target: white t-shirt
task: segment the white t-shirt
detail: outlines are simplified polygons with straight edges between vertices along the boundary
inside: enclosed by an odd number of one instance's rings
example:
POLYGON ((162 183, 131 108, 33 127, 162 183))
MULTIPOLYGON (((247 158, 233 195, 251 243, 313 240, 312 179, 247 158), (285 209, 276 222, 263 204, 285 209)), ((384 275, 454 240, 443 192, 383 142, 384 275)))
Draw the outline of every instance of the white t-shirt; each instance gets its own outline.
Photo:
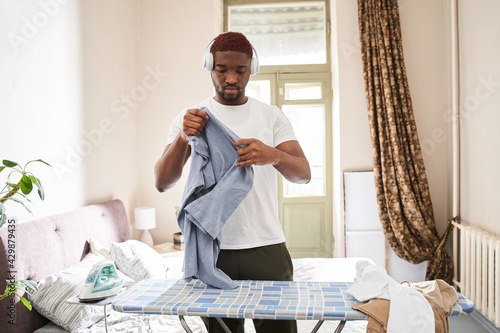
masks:
MULTIPOLYGON (((284 234, 278 218, 277 177, 277 170, 272 165, 260 166, 254 165, 254 183, 252 189, 226 222, 222 230, 221 241, 221 249, 244 249, 281 243, 285 241, 284 234)), ((220 104, 211 97, 191 108, 199 108, 203 106, 209 109, 215 117, 242 139, 255 138, 274 148, 283 142, 296 140, 293 129, 287 117, 278 107, 269 105, 249 97, 247 103, 237 106, 231 106, 220 104)), ((172 143, 182 129, 183 117, 187 109, 184 109, 176 118, 170 128, 167 144, 172 143)))

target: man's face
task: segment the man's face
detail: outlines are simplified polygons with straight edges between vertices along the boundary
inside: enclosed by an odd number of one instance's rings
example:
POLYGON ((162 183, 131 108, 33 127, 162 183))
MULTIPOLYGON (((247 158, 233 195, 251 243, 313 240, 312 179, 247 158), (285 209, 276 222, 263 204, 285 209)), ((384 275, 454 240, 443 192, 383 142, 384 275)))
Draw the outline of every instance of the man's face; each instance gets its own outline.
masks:
POLYGON ((234 51, 219 51, 215 53, 214 60, 214 68, 211 73, 212 80, 216 91, 215 100, 222 104, 229 105, 240 105, 246 103, 247 99, 245 95, 245 88, 249 80, 250 74, 250 66, 251 60, 250 56, 242 52, 234 51))

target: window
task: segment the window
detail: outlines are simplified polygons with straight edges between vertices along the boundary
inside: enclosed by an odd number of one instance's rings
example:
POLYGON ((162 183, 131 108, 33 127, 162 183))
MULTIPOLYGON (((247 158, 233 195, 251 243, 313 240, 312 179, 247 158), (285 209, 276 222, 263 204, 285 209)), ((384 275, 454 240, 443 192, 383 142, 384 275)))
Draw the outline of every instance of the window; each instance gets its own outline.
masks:
POLYGON ((326 37, 325 2, 318 2, 298 2, 266 3, 242 5, 233 5, 228 7, 228 31, 238 31, 243 33, 251 40, 254 47, 258 50, 259 59, 262 65, 286 65, 309 64, 326 64, 327 55, 326 48, 326 37))

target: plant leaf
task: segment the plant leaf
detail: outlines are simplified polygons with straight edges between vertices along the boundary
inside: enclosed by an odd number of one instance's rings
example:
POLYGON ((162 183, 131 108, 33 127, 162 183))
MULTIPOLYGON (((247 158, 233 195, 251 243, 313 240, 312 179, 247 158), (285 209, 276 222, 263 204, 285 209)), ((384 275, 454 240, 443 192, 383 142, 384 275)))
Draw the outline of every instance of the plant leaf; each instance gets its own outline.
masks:
POLYGON ((39 179, 37 179, 38 181, 37 185, 38 189, 38 193, 40 198, 42 199, 40 200, 44 200, 45 196, 45 193, 43 188, 41 184, 39 179))
POLYGON ((31 214, 33 214, 31 210, 26 206, 24 202, 19 199, 14 197, 11 197, 7 199, 10 200, 11 200, 16 202, 24 206, 25 209, 31 214))
POLYGON ((18 163, 13 161, 7 160, 3 160, 2 162, 4 166, 11 168, 12 168, 18 165, 18 163))
POLYGON ((4 170, 2 169, 5 169, 5 166, 0 166, 0 172, 4 170))
POLYGON ((21 192, 17 192, 16 195, 22 196, 24 199, 31 203, 31 201, 28 196, 25 195, 21 192))
POLYGON ((6 221, 7 218, 5 214, 5 208, 3 204, 3 203, 0 202, 0 227, 2 227, 6 221))
POLYGON ((0 228, 4 225, 7 219, 5 212, 5 210, 4 206, 0 201, 0 228))
POLYGON ((37 285, 34 281, 30 280, 21 280, 19 281, 18 282, 18 287, 22 287, 28 289, 37 291, 37 285))
POLYGON ((52 167, 50 164, 41 159, 36 159, 38 160, 29 161, 32 162, 40 162, 45 164, 51 167, 52 167))
POLYGON ((32 310, 32 306, 30 302, 23 297, 18 295, 21 301, 30 311, 32 310))
POLYGON ((39 179, 32 175, 29 176, 32 182, 32 183, 36 184, 36 185, 38 189, 38 193, 41 200, 44 200, 45 195, 44 190, 39 179))
POLYGON ((33 185, 31 180, 30 177, 24 174, 21 179, 20 186, 21 184, 21 189, 22 193, 27 194, 31 193, 32 189, 33 189, 33 185))

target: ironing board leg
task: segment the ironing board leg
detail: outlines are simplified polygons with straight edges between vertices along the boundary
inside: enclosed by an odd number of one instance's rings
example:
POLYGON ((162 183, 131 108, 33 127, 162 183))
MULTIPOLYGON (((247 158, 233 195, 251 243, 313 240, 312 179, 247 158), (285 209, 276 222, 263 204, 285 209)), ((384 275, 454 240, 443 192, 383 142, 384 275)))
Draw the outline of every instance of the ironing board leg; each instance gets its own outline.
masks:
POLYGON ((316 333, 319 329, 323 323, 325 321, 323 320, 319 320, 317 324, 315 326, 311 332, 312 333, 316 333))
MULTIPOLYGON (((346 321, 345 320, 341 320, 334 333, 340 333, 343 329, 346 323, 346 321)), ((312 333, 316 333, 324 322, 324 320, 319 320, 318 322, 311 332, 312 333)))
POLYGON ((341 320, 334 333, 338 333, 342 331, 346 323, 346 321, 345 320, 341 320))
POLYGON ((108 333, 107 319, 106 306, 105 304, 104 306, 104 318, 105 328, 105 332, 108 333))
POLYGON ((217 317, 216 318, 216 319, 218 322, 222 327, 226 333, 231 333, 230 329, 227 326, 223 321, 221 318, 217 317))
MULTIPOLYGON (((179 319, 182 326, 187 333, 193 333, 192 331, 187 324, 183 316, 179 316, 179 319)), ((217 317, 216 319, 222 327, 225 332, 227 333, 231 333, 231 332, 227 326, 222 320, 221 318, 217 317)))
POLYGON ((192 331, 187 324, 183 316, 179 316, 179 319, 182 326, 187 333, 192 333, 192 331))

